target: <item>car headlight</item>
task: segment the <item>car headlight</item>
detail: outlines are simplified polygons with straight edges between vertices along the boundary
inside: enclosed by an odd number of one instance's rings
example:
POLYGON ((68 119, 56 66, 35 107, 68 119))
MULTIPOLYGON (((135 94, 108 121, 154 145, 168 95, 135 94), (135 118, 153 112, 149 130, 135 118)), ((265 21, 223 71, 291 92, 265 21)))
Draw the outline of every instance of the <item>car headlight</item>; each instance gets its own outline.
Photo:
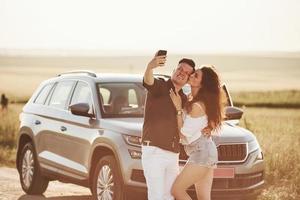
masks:
POLYGON ((255 159, 259 160, 263 160, 264 156, 263 157, 263 153, 260 149, 258 156, 257 154, 257 158, 255 159))
POLYGON ((264 157, 259 144, 255 138, 254 140, 253 140, 249 142, 248 143, 248 151, 249 153, 253 152, 257 150, 259 150, 258 154, 257 155, 256 160, 263 160, 263 156, 264 157))
POLYGON ((141 137, 128 135, 123 135, 123 137, 125 141, 128 145, 137 146, 139 146, 140 148, 141 144, 141 137))
POLYGON ((248 152, 250 153, 260 148, 260 147, 256 139, 253 140, 249 142, 248 143, 248 152))

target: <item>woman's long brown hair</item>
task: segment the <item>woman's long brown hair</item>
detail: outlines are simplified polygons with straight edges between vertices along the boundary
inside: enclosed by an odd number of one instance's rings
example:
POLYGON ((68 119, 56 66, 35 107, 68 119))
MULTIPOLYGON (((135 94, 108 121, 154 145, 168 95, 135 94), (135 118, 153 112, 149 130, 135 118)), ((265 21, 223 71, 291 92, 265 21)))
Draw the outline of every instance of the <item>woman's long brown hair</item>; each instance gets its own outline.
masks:
POLYGON ((213 130, 219 129, 221 125, 222 119, 224 115, 223 112, 223 107, 222 96, 223 98, 222 90, 219 77, 213 66, 203 66, 200 68, 202 72, 201 88, 199 90, 197 94, 191 101, 187 102, 186 106, 185 107, 188 113, 190 113, 192 109, 192 106, 194 102, 199 102, 199 101, 204 104, 205 108, 205 112, 207 116, 208 120, 208 126, 213 130))

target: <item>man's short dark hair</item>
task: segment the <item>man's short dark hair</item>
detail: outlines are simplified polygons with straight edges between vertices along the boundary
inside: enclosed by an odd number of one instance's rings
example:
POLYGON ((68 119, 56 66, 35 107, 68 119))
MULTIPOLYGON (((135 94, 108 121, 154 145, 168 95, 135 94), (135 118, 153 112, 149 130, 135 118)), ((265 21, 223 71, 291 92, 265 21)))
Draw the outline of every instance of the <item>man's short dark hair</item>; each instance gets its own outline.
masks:
POLYGON ((184 63, 185 63, 192 67, 193 69, 193 73, 195 70, 195 63, 192 59, 184 58, 179 61, 179 64, 184 63))

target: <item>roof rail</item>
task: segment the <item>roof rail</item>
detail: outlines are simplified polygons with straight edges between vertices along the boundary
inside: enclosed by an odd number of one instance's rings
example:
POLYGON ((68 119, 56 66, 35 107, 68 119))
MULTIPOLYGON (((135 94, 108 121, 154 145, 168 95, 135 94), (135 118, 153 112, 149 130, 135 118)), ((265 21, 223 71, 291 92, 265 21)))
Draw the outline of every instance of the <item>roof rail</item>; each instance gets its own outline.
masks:
POLYGON ((94 71, 84 70, 75 70, 73 71, 66 72, 59 74, 58 75, 58 76, 67 75, 74 74, 85 73, 89 76, 93 77, 97 77, 96 73, 92 72, 94 71))
POLYGON ((155 76, 160 76, 166 78, 171 78, 171 76, 163 74, 152 74, 155 76))

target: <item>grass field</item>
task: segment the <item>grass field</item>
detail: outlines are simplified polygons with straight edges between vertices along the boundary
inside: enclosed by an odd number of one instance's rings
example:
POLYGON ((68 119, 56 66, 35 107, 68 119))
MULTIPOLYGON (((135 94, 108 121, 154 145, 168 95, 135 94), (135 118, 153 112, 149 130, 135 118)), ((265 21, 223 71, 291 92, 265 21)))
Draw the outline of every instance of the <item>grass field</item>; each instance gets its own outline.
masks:
MULTIPOLYGON (((266 187, 263 192, 258 198, 258 200, 295 200, 300 198, 300 173, 300 148, 300 109, 256 108, 248 107, 244 107, 244 114, 241 120, 241 126, 245 127, 253 132, 256 136, 263 150, 266 167, 265 173, 266 187)), ((23 105, 19 104, 14 104, 9 106, 9 110, 6 113, 0 112, 0 165, 14 166, 16 141, 16 137, 19 124, 18 119, 18 115, 20 112, 23 105)))
POLYGON ((299 175, 300 167, 300 109, 287 109, 253 108, 244 108, 245 113, 241 121, 241 125, 251 130, 256 136, 264 152, 266 178, 266 188, 262 194, 258 199, 261 200, 273 200, 300 199, 300 173, 299 175))
POLYGON ((15 162, 16 145, 17 135, 19 127, 19 113, 21 112, 23 105, 21 104, 16 104, 12 105, 9 105, 9 109, 6 111, 1 111, 0 109, 0 165, 14 166, 15 162))

